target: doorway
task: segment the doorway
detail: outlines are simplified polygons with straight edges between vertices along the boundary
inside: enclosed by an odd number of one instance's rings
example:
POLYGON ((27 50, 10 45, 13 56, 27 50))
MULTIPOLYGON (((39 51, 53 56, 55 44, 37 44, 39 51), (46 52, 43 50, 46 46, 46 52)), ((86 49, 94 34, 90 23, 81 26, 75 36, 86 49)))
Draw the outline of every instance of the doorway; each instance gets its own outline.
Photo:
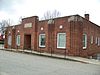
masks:
POLYGON ((27 34, 28 35, 24 35, 24 49, 31 50, 31 35, 27 34))

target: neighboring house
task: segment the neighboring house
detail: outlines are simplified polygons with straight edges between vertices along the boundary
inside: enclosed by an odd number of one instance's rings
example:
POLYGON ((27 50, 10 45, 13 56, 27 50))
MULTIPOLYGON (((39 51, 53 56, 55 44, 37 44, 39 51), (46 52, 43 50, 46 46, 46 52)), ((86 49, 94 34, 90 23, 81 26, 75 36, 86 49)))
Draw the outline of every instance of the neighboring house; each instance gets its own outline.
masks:
POLYGON ((79 15, 74 15, 62 17, 60 17, 53 19, 49 20, 45 20, 39 21, 38 17, 36 16, 29 17, 25 18, 22 19, 22 23, 18 25, 12 26, 7 28, 5 32, 5 48, 12 48, 17 49, 17 48, 21 49, 25 49, 30 50, 30 49, 35 51, 39 51, 51 53, 51 52, 57 54, 64 54, 72 56, 80 56, 84 57, 97 56, 95 55, 100 54, 100 26, 97 25, 89 20, 89 14, 85 14, 85 18, 84 18, 79 15))
POLYGON ((3 41, 4 40, 3 36, 5 36, 0 33, 0 41, 3 41))
POLYGON ((0 44, 4 44, 4 35, 0 33, 0 44))

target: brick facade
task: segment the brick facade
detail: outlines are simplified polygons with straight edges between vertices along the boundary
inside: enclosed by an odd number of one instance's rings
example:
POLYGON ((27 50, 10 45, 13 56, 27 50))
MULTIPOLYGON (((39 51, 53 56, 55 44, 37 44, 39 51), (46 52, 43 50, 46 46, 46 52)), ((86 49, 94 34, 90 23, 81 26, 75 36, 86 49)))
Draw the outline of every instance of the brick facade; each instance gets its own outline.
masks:
POLYGON ((50 52, 57 54, 64 54, 74 56, 81 56, 86 57, 93 56, 99 53, 100 53, 100 45, 97 44, 100 43, 100 28, 99 26, 95 24, 90 21, 89 20, 89 14, 85 14, 85 18, 82 17, 78 15, 74 15, 70 16, 61 17, 50 20, 45 20, 39 21, 37 16, 35 16, 24 18, 22 19, 22 23, 19 25, 12 26, 7 28, 5 32, 5 48, 12 48, 17 49, 15 48, 23 49, 27 49, 37 51, 45 52, 52 53, 50 52), (66 33, 66 48, 57 48, 57 34, 60 33, 66 33), (41 34, 45 34, 46 38, 45 39, 45 47, 39 47, 39 35, 41 34), (83 49, 83 34, 86 33, 87 35, 87 48, 85 49, 83 49), (17 46, 16 43, 16 36, 19 35, 20 35, 20 46, 17 46), (12 38, 11 45, 10 47, 8 44, 8 37, 10 34, 12 38), (95 42, 97 36, 99 42, 96 44, 95 42), (93 36, 93 42, 91 45, 91 36, 93 36))

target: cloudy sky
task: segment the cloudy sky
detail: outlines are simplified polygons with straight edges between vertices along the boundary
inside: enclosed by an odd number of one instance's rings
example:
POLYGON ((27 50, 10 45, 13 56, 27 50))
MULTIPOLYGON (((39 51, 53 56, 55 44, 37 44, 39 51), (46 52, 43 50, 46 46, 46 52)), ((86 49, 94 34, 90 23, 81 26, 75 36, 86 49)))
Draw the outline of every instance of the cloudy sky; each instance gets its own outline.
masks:
POLYGON ((55 10, 55 9, 61 12, 61 16, 66 16, 71 15, 78 14, 84 17, 85 12, 86 13, 90 14, 90 20, 95 23, 99 25, 100 25, 100 0, 0 0, 0 22, 3 19, 10 19, 12 23, 13 24, 17 24, 19 20, 19 18, 20 16, 25 17, 37 15, 41 19, 46 11, 50 10, 51 11, 55 10))

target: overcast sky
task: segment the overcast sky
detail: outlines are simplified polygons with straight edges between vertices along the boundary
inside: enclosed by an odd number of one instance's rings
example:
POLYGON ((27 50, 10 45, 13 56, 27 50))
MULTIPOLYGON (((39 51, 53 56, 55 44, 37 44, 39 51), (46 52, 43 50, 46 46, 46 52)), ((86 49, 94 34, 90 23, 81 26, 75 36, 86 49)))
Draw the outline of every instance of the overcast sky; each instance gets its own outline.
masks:
POLYGON ((12 23, 13 24, 17 24, 20 16, 24 17, 35 16, 33 15, 37 16, 35 15, 39 16, 40 20, 42 18, 45 12, 49 10, 52 11, 56 9, 57 10, 60 12, 61 12, 61 16, 66 16, 78 14, 84 17, 85 12, 86 13, 90 14, 90 20, 95 23, 99 25, 100 25, 100 0, 0 0, 0 22, 3 19, 11 19, 12 23))

